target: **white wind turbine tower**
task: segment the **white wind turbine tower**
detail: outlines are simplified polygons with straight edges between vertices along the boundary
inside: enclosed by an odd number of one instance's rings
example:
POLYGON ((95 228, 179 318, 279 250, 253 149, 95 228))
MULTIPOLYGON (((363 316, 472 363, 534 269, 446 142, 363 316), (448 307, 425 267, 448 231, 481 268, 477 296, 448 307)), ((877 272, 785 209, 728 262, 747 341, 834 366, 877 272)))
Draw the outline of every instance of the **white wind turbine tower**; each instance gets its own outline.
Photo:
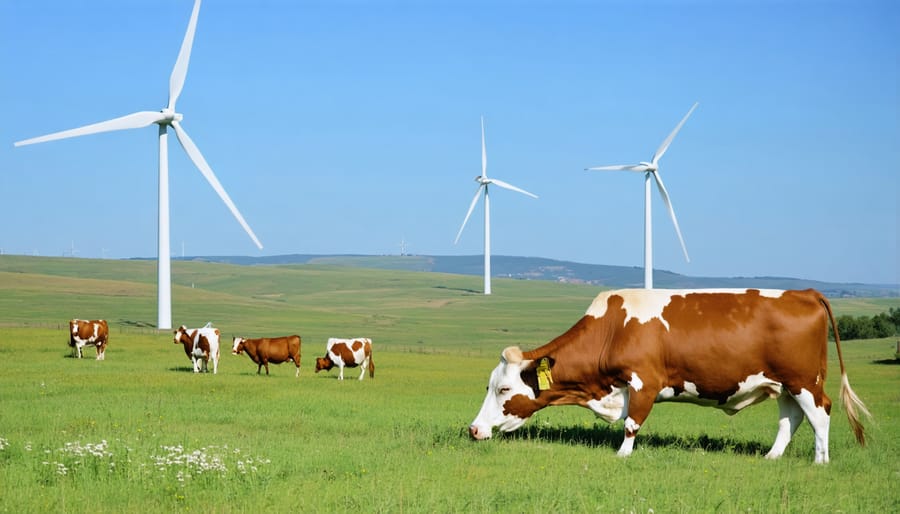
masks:
POLYGON ((669 196, 659 173, 659 162, 677 134, 699 103, 695 102, 688 112, 655 152, 650 162, 643 161, 635 165, 617 165, 586 168, 586 170, 615 171, 628 171, 645 173, 645 226, 644 249, 644 287, 652 290, 653 284, 651 201, 651 176, 656 182, 658 189, 671 217, 677 235, 681 244, 686 261, 690 263, 688 254, 669 196))
POLYGON ((14 146, 19 146, 110 131, 141 128, 158 124, 159 151, 158 265, 158 329, 171 329, 171 266, 170 259, 168 161, 167 129, 170 125, 174 129, 177 139, 189 157, 213 188, 259 249, 261 244, 216 177, 197 147, 180 124, 183 116, 175 111, 175 105, 183 87, 188 67, 201 1, 196 0, 182 45, 169 81, 169 97, 167 106, 160 111, 141 111, 117 118, 77 128, 17 142, 14 146))
POLYGON ((480 176, 476 176, 475 180, 479 185, 465 218, 454 242, 457 243, 477 203, 479 196, 483 190, 484 202, 484 295, 491 295, 490 243, 490 202, 488 189, 490 184, 494 184, 502 188, 514 191, 536 198, 538 196, 498 179, 488 178, 486 174, 487 163, 484 130, 483 115, 481 119, 482 141, 482 172, 480 176))

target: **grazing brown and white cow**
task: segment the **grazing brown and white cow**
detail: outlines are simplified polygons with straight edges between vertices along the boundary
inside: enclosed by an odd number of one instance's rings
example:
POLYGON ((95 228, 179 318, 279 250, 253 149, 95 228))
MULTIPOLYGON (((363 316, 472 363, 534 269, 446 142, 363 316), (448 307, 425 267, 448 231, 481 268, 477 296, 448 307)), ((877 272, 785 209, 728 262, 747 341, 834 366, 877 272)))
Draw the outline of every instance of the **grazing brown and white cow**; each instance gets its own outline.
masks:
POLYGON ((339 365, 339 381, 344 379, 343 373, 344 367, 361 367, 361 373, 358 380, 363 380, 367 368, 370 376, 374 379, 375 367, 372 358, 372 341, 368 338, 343 339, 339 338, 329 338, 326 347, 326 356, 316 359, 316 373, 322 370, 330 371, 335 365, 339 365))
MULTIPOLYGON (((635 437, 655 402, 678 401, 719 408, 730 415, 768 398, 777 398, 780 413, 776 439, 766 458, 780 458, 805 415, 815 434, 815 463, 827 463, 831 401, 824 391, 829 323, 836 329, 829 301, 817 291, 733 290, 701 290, 691 291, 638 289, 602 292, 573 328, 539 348, 524 352, 517 347, 506 347, 490 378, 486 398, 469 431, 474 440, 491 438, 493 426, 507 432, 519 429, 532 414, 548 405, 578 405, 589 409, 609 423, 624 419, 625 438, 617 453, 621 456, 631 455, 635 437)), ((840 349, 839 335, 834 330, 841 375, 840 398, 859 444, 866 444, 858 413, 870 414, 849 386, 840 349)))
POLYGON ((220 354, 219 347, 220 332, 209 323, 203 328, 189 329, 182 324, 174 333, 174 344, 182 344, 187 357, 192 361, 194 373, 208 372, 208 363, 211 359, 213 363, 213 373, 217 375, 217 368, 220 354))
POLYGON ((296 367, 295 377, 299 377, 301 354, 301 339, 299 335, 291 335, 282 337, 249 339, 241 337, 234 337, 232 355, 239 355, 245 351, 254 363, 258 363, 258 375, 261 371, 264 365, 269 376, 269 363, 278 364, 288 361, 293 361, 296 367))
POLYGON ((108 323, 104 320, 89 320, 73 319, 69 321, 69 346, 73 347, 78 359, 83 358, 83 353, 82 348, 86 346, 95 346, 97 354, 96 360, 105 360, 105 350, 108 344, 108 323))

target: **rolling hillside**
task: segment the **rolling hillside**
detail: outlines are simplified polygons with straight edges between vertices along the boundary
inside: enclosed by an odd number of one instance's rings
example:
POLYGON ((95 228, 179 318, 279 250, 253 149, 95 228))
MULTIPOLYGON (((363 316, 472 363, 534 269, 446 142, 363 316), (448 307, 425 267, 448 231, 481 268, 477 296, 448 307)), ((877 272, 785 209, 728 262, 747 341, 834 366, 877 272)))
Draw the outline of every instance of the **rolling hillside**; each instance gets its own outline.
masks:
MULTIPOLYGON (((264 257, 230 256, 190 257, 185 260, 193 260, 248 265, 319 264, 397 270, 432 272, 468 275, 481 275, 483 271, 483 256, 421 256, 417 255, 391 256, 290 254, 264 257)), ((493 256, 492 261, 493 276, 526 280, 548 280, 558 282, 587 284, 604 287, 641 287, 643 283, 643 268, 580 263, 533 257, 493 256)), ((693 277, 656 269, 653 284, 660 288, 749 288, 801 289, 814 288, 831 297, 900 297, 900 284, 874 284, 840 283, 785 277, 693 277)))

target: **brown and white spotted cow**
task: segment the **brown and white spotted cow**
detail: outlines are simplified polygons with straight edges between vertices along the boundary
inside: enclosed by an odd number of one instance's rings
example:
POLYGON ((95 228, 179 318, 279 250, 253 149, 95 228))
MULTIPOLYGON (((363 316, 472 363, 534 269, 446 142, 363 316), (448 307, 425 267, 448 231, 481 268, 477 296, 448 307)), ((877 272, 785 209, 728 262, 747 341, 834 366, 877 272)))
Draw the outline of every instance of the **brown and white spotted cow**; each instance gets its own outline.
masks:
POLYGON ((372 358, 372 341, 368 338, 343 339, 339 338, 329 338, 326 345, 326 356, 316 359, 316 373, 322 370, 330 371, 335 365, 339 366, 339 381, 344 379, 343 373, 344 367, 353 368, 359 366, 362 370, 358 380, 363 380, 367 368, 370 376, 374 379, 375 367, 372 358))
POLYGON ((486 398, 469 431, 474 439, 490 439, 494 426, 505 432, 516 430, 535 412, 549 405, 578 405, 589 409, 609 423, 624 419, 625 438, 617 453, 621 456, 631 455, 635 437, 655 402, 678 401, 719 408, 730 415, 768 398, 777 398, 779 409, 778 431, 767 459, 780 458, 804 417, 811 423, 815 437, 815 463, 827 463, 831 401, 824 391, 829 323, 834 330, 841 375, 840 398, 859 444, 866 444, 859 413, 870 414, 849 386, 830 303, 818 291, 744 290, 672 290, 638 289, 602 292, 583 316, 571 329, 540 348, 523 352, 517 347, 506 348, 491 375, 486 398))
POLYGON ((174 344, 182 344, 187 357, 192 361, 194 373, 208 372, 208 361, 213 361, 213 373, 217 375, 217 368, 220 354, 219 349, 220 334, 218 329, 213 327, 208 323, 204 328, 190 329, 183 325, 174 331, 174 344))
POLYGON ((105 360, 105 350, 108 344, 109 331, 107 322, 104 320, 89 320, 73 319, 69 321, 69 346, 74 348, 74 352, 80 360, 83 356, 83 347, 88 346, 95 346, 97 354, 96 360, 105 360))
POLYGON ((249 339, 241 337, 234 337, 232 355, 239 355, 245 351, 254 363, 258 364, 258 375, 261 371, 264 365, 269 376, 269 363, 278 364, 288 361, 293 361, 296 367, 295 377, 299 377, 300 361, 301 339, 299 335, 291 335, 282 337, 249 339))

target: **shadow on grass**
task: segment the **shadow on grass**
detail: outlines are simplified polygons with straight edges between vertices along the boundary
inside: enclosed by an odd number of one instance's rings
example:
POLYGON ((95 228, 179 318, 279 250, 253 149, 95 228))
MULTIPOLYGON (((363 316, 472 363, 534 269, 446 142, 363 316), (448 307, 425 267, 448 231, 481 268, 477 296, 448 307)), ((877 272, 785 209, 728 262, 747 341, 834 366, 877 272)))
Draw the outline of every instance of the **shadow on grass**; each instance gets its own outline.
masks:
POLYGON ((466 288, 450 287, 442 285, 434 286, 435 289, 443 289, 453 291, 458 291, 471 294, 479 294, 482 292, 477 290, 466 288))
MULTIPOLYGON (((544 427, 528 425, 512 433, 502 434, 504 438, 516 440, 531 440, 578 445, 585 445, 591 447, 608 447, 612 449, 618 449, 624 438, 624 431, 621 426, 606 426, 598 425, 587 427, 580 426, 558 427, 544 427)), ((679 448, 689 450, 700 450, 710 452, 720 452, 747 455, 763 455, 769 450, 768 446, 756 441, 741 441, 730 438, 711 437, 703 433, 696 437, 638 433, 636 446, 679 448)))
POLYGON ((900 359, 880 359, 882 360, 878 360, 872 361, 873 364, 888 365, 900 365, 900 359))
POLYGON ((170 371, 176 372, 193 373, 194 371, 192 366, 174 366, 167 369, 170 371))

